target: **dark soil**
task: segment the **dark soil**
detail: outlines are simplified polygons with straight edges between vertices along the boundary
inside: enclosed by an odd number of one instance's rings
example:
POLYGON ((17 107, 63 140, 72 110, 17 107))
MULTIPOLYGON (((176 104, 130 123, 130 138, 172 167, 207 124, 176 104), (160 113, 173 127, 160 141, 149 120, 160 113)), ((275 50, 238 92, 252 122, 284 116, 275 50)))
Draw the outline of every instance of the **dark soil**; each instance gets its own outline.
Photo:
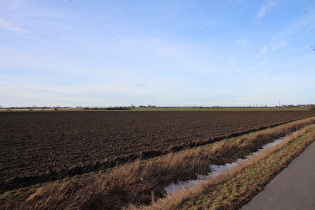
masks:
POLYGON ((0 113, 0 192, 29 185, 98 170, 110 168, 139 158, 149 158, 195 146, 213 142, 231 136, 235 136, 315 115, 313 112, 293 111, 283 111, 279 112, 267 111, 229 112, 225 111, 207 112, 202 111, 184 112, 177 111, 157 112, 121 112, 117 111, 105 112, 100 111, 86 112, 4 112, 0 113))

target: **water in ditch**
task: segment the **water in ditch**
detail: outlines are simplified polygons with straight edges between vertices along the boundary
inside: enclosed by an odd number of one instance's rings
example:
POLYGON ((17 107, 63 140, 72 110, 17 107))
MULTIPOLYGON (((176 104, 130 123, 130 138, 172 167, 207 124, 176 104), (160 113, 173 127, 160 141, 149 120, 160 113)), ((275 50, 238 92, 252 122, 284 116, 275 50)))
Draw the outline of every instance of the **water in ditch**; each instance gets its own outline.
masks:
MULTIPOLYGON (((165 187, 165 192, 168 194, 173 194, 180 190, 188 188, 204 182, 209 178, 212 176, 217 175, 223 172, 228 170, 232 167, 244 161, 248 160, 250 154, 243 159, 239 159, 236 161, 232 163, 227 163, 223 165, 210 165, 210 171, 212 172, 207 173, 209 174, 204 176, 202 175, 198 175, 196 180, 180 181, 176 182, 178 183, 173 183, 165 187)), ((290 134, 290 135, 276 139, 273 142, 265 144, 262 148, 251 154, 257 154, 264 150, 268 148, 276 145, 287 138, 288 137, 292 135, 294 133, 290 134)))

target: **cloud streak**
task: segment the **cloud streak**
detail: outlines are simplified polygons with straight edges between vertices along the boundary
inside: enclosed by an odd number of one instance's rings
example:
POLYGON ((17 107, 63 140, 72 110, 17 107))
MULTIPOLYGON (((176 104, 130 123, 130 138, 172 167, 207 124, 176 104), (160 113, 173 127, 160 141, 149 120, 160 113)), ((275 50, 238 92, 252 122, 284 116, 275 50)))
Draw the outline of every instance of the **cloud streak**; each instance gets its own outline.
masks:
POLYGON ((297 75, 309 75, 302 80, 313 78, 314 55, 309 48, 313 41, 312 33, 315 26, 315 17, 310 2, 296 2, 270 0, 258 1, 230 0, 219 2, 187 2, 180 5, 163 0, 158 2, 142 1, 137 5, 126 2, 100 2, 93 4, 82 1, 67 2, 37 1, 12 0, 0 2, 0 36, 3 41, 0 45, 0 100, 2 104, 17 105, 110 105, 146 104, 165 105, 205 105, 255 103, 272 103, 285 98, 278 96, 288 91, 287 99, 293 91, 284 87, 296 82, 297 75), (269 77, 277 74, 283 83, 279 84, 276 80, 271 81, 269 77), (267 94, 263 92, 265 86, 273 86, 267 94), (284 80, 281 75, 293 75, 284 80), (276 5, 280 1, 287 3, 280 6, 276 5), (282 91, 277 94, 278 89, 282 91))
POLYGON ((38 39, 38 37, 34 35, 27 30, 22 27, 18 26, 17 25, 7 21, 1 18, 0 19, 0 28, 1 28, 8 31, 12 32, 20 36, 22 36, 26 38, 34 39, 38 39))
POLYGON ((307 11, 312 11, 305 15, 297 21, 292 24, 280 33, 278 35, 275 39, 287 36, 303 31, 310 30, 315 28, 315 11, 313 7, 311 7, 306 10, 307 11))
MULTIPOLYGON (((289 45, 290 43, 290 39, 294 38, 295 35, 299 33, 305 33, 305 31, 311 30, 315 28, 315 12, 311 12, 301 17, 300 19, 293 23, 289 25, 289 26, 272 37, 268 43, 262 46, 259 53, 252 61, 255 61, 267 54, 281 49, 289 45)), ((308 11, 314 11, 313 7, 309 7, 308 11)))
POLYGON ((273 8, 278 5, 278 2, 274 1, 268 1, 264 3, 263 6, 261 6, 256 15, 256 19, 257 17, 258 19, 263 17, 273 8))
POLYGON ((20 27, 16 26, 15 25, 0 18, 0 28, 4 28, 3 29, 11 31, 19 34, 23 34, 28 33, 28 31, 20 27))

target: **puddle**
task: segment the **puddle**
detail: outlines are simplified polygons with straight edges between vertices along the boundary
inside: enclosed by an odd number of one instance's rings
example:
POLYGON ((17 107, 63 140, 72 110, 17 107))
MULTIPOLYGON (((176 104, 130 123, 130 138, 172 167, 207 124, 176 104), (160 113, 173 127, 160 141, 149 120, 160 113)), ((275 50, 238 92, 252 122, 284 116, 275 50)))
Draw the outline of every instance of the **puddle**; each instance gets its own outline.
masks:
MULTIPOLYGON (((223 165, 210 165, 210 171, 212 172, 207 173, 209 174, 204 176, 202 175, 197 175, 197 180, 179 181, 177 183, 173 183, 164 188, 166 193, 169 194, 174 194, 179 190, 186 189, 190 187, 192 187, 198 184, 202 183, 206 181, 206 179, 210 178, 211 176, 218 175, 223 172, 228 170, 232 167, 239 164, 240 163, 247 160, 250 155, 248 155, 243 159, 239 159, 236 161, 232 163, 227 163, 223 165)), ((251 154, 257 154, 264 150, 268 148, 276 145, 287 138, 288 137, 295 133, 295 132, 287 136, 276 139, 273 142, 265 144, 262 148, 251 154)))

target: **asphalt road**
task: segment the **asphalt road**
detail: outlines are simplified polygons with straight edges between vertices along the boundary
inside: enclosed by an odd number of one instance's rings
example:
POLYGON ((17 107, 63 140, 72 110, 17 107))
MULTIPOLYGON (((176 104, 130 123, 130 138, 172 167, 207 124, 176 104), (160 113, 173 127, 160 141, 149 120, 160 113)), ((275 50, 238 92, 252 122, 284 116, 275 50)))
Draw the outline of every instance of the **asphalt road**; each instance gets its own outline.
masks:
POLYGON ((315 142, 307 147, 305 151, 292 161, 292 163, 278 175, 267 185, 263 191, 258 194, 247 204, 241 209, 244 210, 315 210, 315 142))

